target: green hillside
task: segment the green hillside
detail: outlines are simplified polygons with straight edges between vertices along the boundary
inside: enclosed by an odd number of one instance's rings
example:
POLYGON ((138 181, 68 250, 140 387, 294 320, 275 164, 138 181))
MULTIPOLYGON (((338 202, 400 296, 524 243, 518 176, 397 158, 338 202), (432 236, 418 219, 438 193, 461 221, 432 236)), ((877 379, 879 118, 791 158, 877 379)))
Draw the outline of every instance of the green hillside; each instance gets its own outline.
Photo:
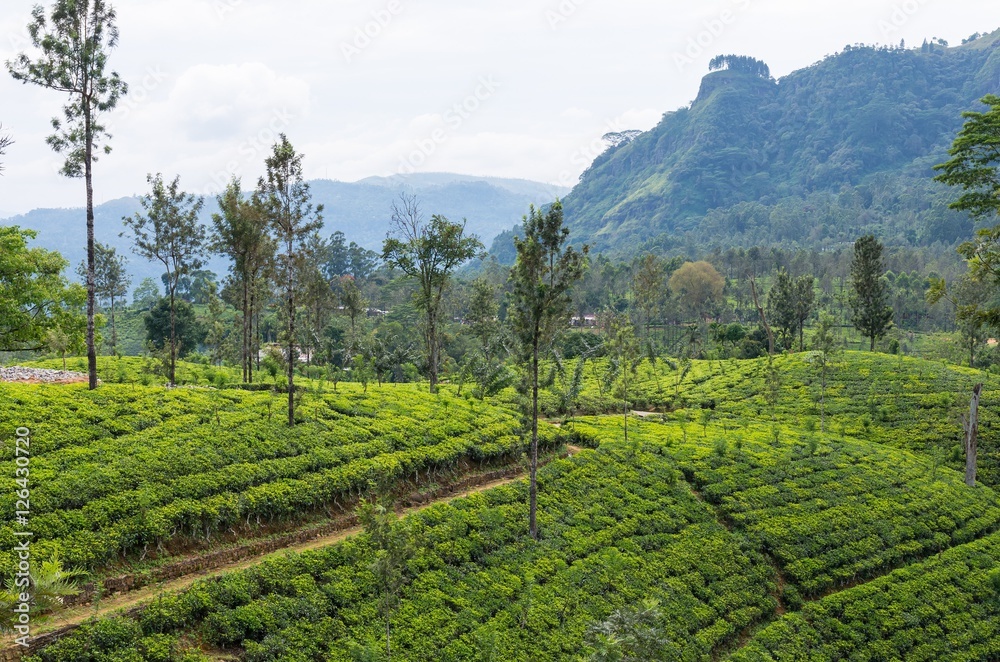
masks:
MULTIPOLYGON (((811 352, 776 357, 774 361, 779 381, 775 405, 769 404, 768 359, 694 361, 687 364, 658 361, 655 367, 646 361, 640 366, 629 404, 635 409, 653 411, 684 423, 694 435, 703 416, 734 426, 771 423, 773 413, 777 422, 794 422, 799 429, 821 431, 821 411, 825 411, 826 438, 851 437, 920 453, 956 468, 964 467, 959 416, 967 412, 973 385, 984 381, 978 478, 986 485, 1000 486, 1000 379, 991 374, 934 361, 848 350, 831 359, 825 398, 816 354, 811 352)), ((601 386, 606 364, 602 360, 588 362, 584 369, 584 380, 576 411, 590 413, 621 411, 621 395, 601 386)), ((543 405, 550 416, 561 416, 558 381, 555 388, 543 392, 543 405)), ((566 368, 571 373, 576 363, 569 361, 566 368)))
MULTIPOLYGON (((516 462, 524 450, 516 411, 446 394, 430 395, 416 385, 371 386, 365 394, 359 384, 311 384, 300 394, 300 424, 289 430, 280 412, 285 394, 193 386, 171 389, 129 382, 89 391, 83 386, 0 384, 0 426, 12 430, 22 425, 31 428, 31 451, 33 555, 40 560, 58 556, 67 566, 101 572, 152 558, 164 558, 235 535, 251 537, 328 516, 375 487, 413 489, 456 472, 516 462)), ((0 523, 0 575, 13 572, 17 526, 11 517, 0 523)), ((138 379, 141 360, 131 359, 120 374, 126 381, 138 379)), ((0 494, 0 507, 13 514, 17 497, 13 490, 0 494)), ((0 451, 0 459, 14 464, 14 448, 9 444, 0 451)), ((187 374, 213 368, 187 365, 187 374)))
MULTIPOLYGON (((518 483, 427 510, 405 519, 416 550, 406 565, 401 602, 392 619, 394 660, 588 660, 609 639, 596 635, 623 615, 650 608, 658 660, 692 660, 987 659, 1000 635, 999 590, 990 573, 996 565, 1000 499, 989 487, 966 488, 959 473, 933 464, 927 456, 848 436, 818 435, 793 413, 781 413, 778 423, 721 419, 701 425, 676 416, 631 420, 628 444, 624 443, 621 417, 579 417, 563 423, 564 432, 599 449, 548 465, 540 473, 541 540, 536 544, 524 536, 527 485, 518 483)), ((360 535, 340 544, 305 554, 273 558, 260 565, 158 600, 134 617, 97 621, 44 650, 36 660, 177 659, 216 659, 224 652, 253 662, 383 659, 384 634, 373 564, 377 554, 368 535, 360 535), (155 659, 148 650, 168 651, 155 659)))
POLYGON ((595 161, 565 201, 566 217, 576 241, 588 242, 600 249, 631 249, 644 242, 666 249, 682 246, 683 235, 702 245, 761 245, 824 247, 850 242, 865 232, 874 232, 892 243, 913 245, 950 244, 971 234, 971 221, 946 209, 950 194, 931 180, 931 166, 941 161, 961 124, 961 112, 977 108, 977 100, 994 90, 1000 70, 1000 31, 952 49, 937 43, 914 49, 855 46, 777 80, 741 70, 718 70, 706 76, 696 99, 689 107, 665 114, 659 125, 630 142, 608 150, 595 161))

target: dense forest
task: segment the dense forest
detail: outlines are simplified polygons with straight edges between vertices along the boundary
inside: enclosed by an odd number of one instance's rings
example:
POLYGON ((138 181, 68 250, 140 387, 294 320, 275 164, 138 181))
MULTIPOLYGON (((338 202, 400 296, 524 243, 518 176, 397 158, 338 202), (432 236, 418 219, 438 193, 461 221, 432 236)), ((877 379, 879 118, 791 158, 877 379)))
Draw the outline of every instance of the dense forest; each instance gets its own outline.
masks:
POLYGON ((970 219, 948 209, 948 190, 931 180, 931 166, 942 161, 965 111, 977 109, 977 100, 994 90, 1000 70, 1000 33, 993 33, 951 48, 936 42, 919 48, 855 45, 775 81, 753 68, 754 59, 720 55, 715 71, 706 76, 696 99, 689 107, 665 114, 659 125, 632 141, 608 150, 594 162, 565 201, 567 219, 578 241, 621 252, 638 244, 667 249, 691 244, 702 248, 771 244, 826 249, 844 245, 860 234, 873 233, 891 245, 934 248, 936 253, 972 234, 970 219))

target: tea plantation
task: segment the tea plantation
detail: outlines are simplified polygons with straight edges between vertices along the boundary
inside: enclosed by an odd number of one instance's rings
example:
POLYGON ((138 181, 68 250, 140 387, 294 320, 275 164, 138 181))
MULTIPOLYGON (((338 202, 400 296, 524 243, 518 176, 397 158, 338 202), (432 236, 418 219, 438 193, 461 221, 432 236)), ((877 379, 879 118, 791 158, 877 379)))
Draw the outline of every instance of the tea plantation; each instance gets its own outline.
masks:
MULTIPOLYGON (((302 423, 290 430, 282 419, 282 394, 196 387, 169 389, 132 383, 106 384, 94 392, 81 385, 32 385, 0 383, 0 426, 7 430, 22 426, 31 428, 31 522, 36 558, 59 557, 65 565, 93 570, 154 555, 168 555, 174 543, 211 540, 217 534, 236 530, 249 533, 263 526, 293 522, 311 513, 335 509, 376 485, 425 483, 465 465, 472 467, 516 461, 523 449, 518 412, 446 394, 430 395, 418 385, 371 387, 365 395, 358 384, 340 384, 337 391, 316 384, 302 396, 302 423)), ((13 566, 14 522, 7 519, 0 528, 0 572, 7 576, 13 566)), ((12 490, 0 493, 0 509, 13 513, 16 496, 12 490)), ((10 443, 0 451, 0 460, 11 463, 14 451, 10 443)))
MULTIPOLYGON (((592 448, 542 468, 539 475, 539 542, 526 536, 527 483, 518 482, 409 515, 397 525, 411 543, 390 622, 393 660, 624 660, 636 637, 654 645, 657 660, 733 661, 838 660, 1000 660, 1000 496, 990 487, 994 454, 995 381, 986 378, 982 435, 986 481, 968 488, 949 456, 965 391, 984 375, 931 362, 847 352, 827 377, 825 433, 819 425, 820 381, 811 355, 777 358, 780 385, 771 392, 766 360, 641 366, 637 407, 659 412, 629 419, 626 443, 621 415, 593 415, 621 406, 591 372, 573 414, 561 415, 559 437, 548 431, 549 444, 565 441, 592 448), (647 620, 632 633, 613 629, 643 609, 647 620)), ((350 494, 454 465, 508 459, 523 450, 512 392, 493 403, 457 398, 452 387, 433 397, 416 386, 324 387, 312 384, 301 409, 306 419, 292 432, 267 416, 271 394, 197 388, 171 390, 125 383, 90 392, 77 387, 0 386, 4 403, 16 398, 19 412, 57 402, 59 417, 37 423, 40 512, 61 514, 47 520, 43 545, 73 562, 97 567, 183 537, 206 536, 236 523, 280 521, 350 494)), ((381 554, 372 536, 363 533, 338 544, 302 554, 287 554, 157 599, 132 616, 95 620, 36 654, 30 662, 195 661, 236 658, 250 662, 385 660, 384 598, 376 572, 381 554)), ((545 402, 553 414, 557 397, 550 391, 545 402)), ((9 404, 0 419, 11 425, 9 404)))

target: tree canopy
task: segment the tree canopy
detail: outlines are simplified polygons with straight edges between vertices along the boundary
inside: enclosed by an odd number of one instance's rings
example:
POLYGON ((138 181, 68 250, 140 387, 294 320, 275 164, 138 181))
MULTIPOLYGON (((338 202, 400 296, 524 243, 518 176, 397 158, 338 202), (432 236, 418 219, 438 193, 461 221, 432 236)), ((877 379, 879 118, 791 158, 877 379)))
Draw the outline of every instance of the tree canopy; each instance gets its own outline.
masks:
POLYGON ((0 351, 38 350, 47 346, 47 334, 53 329, 69 336, 82 334, 86 325, 81 309, 86 300, 86 292, 80 285, 69 283, 61 274, 67 263, 58 253, 28 246, 28 242, 36 236, 34 232, 15 227, 0 227, 0 351))

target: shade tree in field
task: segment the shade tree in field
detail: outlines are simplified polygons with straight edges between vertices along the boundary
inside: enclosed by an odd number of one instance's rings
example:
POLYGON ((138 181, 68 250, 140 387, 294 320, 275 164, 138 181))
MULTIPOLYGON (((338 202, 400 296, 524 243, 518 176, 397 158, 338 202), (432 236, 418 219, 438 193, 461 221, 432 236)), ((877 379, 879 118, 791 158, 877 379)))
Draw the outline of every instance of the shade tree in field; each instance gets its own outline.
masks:
POLYGON ((323 205, 313 205, 309 186, 303 178, 302 155, 297 153, 285 134, 281 134, 266 162, 266 175, 259 180, 258 193, 277 243, 274 278, 283 302, 284 326, 283 330, 286 352, 288 388, 288 426, 295 426, 294 372, 297 360, 296 339, 296 309, 303 276, 309 264, 309 238, 323 226, 323 205))
POLYGON ((236 303, 241 315, 241 335, 240 358, 244 382, 252 384, 257 347, 254 323, 260 304, 260 292, 273 260, 275 244, 269 230, 268 218, 260 197, 253 194, 245 194, 240 180, 234 177, 217 199, 220 212, 212 216, 213 230, 210 243, 212 250, 231 259, 230 286, 236 293, 236 303))
MULTIPOLYGON (((124 256, 118 255, 116 248, 95 242, 95 294, 102 303, 106 302, 110 315, 109 319, 111 330, 111 354, 117 353, 116 302, 121 302, 127 295, 132 282, 131 277, 126 270, 127 260, 124 256)), ((85 262, 77 266, 77 274, 85 281, 88 267, 85 262)))
POLYGON ((143 316, 143 324, 146 331, 146 339, 153 349, 164 352, 167 376, 173 384, 175 364, 171 359, 182 358, 196 350, 207 334, 199 323, 193 305, 182 299, 175 299, 172 303, 168 296, 159 299, 150 311, 143 316))
POLYGON ((667 277, 665 264, 661 258, 651 253, 643 256, 640 260, 638 268, 633 278, 632 287, 635 304, 640 313, 644 331, 644 340, 648 343, 652 342, 650 330, 653 322, 662 310, 667 277))
POLYGON ((425 221, 415 196, 401 194, 399 200, 392 205, 391 231, 383 244, 382 259, 391 267, 399 270, 416 284, 415 303, 424 316, 424 334, 431 393, 437 392, 439 373, 444 302, 444 296, 456 269, 481 253, 484 247, 477 236, 465 234, 465 223, 455 223, 440 215, 433 215, 429 221, 425 221))
MULTIPOLYGON (((55 133, 47 138, 47 143, 57 152, 67 156, 61 172, 67 177, 84 179, 86 188, 87 267, 87 321, 86 338, 90 389, 97 388, 97 369, 95 335, 95 273, 96 265, 93 192, 93 164, 97 159, 95 152, 110 135, 100 117, 114 108, 128 88, 115 71, 108 72, 108 55, 116 47, 119 36, 114 8, 103 0, 56 0, 48 15, 42 6, 35 5, 27 29, 32 45, 38 52, 34 58, 22 52, 5 64, 14 79, 26 84, 33 84, 69 96, 61 118, 53 118, 52 123, 55 133)), ((104 153, 110 153, 110 146, 104 143, 104 153)))
POLYGON ((572 302, 571 289, 583 274, 588 247, 576 251, 568 242, 570 229, 564 226, 562 204, 558 201, 544 213, 532 207, 522 226, 523 237, 514 237, 517 258, 510 275, 511 287, 508 314, 521 347, 521 355, 528 367, 528 387, 531 393, 530 406, 531 430, 529 496, 529 532, 532 539, 538 540, 537 515, 538 417, 539 366, 542 355, 568 326, 572 302))
POLYGON ((170 328, 168 347, 168 378, 171 384, 175 384, 175 374, 178 351, 177 317, 178 287, 181 278, 202 266, 206 251, 207 232, 198 219, 204 200, 180 190, 179 177, 175 177, 169 184, 165 183, 161 174, 146 176, 152 192, 139 199, 143 210, 122 220, 132 235, 133 251, 144 258, 164 264, 165 272, 166 299, 169 306, 170 328))
POLYGON ((629 388, 637 379, 639 366, 643 358, 640 344, 631 321, 626 314, 612 314, 608 318, 607 329, 606 354, 608 358, 607 367, 607 380, 610 385, 617 386, 621 393, 624 422, 624 441, 628 443, 629 388))
POLYGON ((669 288, 680 300, 682 307, 691 318, 709 319, 713 312, 724 300, 725 279, 710 263, 703 261, 685 263, 672 274, 669 280, 669 288))
POLYGON ((497 394, 514 382, 514 374, 507 362, 509 355, 509 330, 500 322, 499 312, 498 288, 482 277, 472 282, 472 293, 465 321, 478 344, 468 355, 465 369, 472 377, 476 384, 476 395, 481 399, 497 394))
POLYGON ((837 347, 833 331, 836 322, 833 317, 825 313, 820 315, 819 323, 814 336, 812 345, 817 354, 816 362, 819 370, 821 393, 820 397, 821 433, 825 435, 826 394, 831 367, 831 363, 837 351, 837 347))
POLYGON ((770 318, 774 325, 780 330, 786 349, 792 349, 794 339, 798 337, 799 351, 804 351, 804 328, 815 307, 814 276, 806 275, 794 278, 781 268, 777 274, 774 284, 768 294, 768 306, 771 312, 770 318))
POLYGON ((888 302, 888 288, 884 276, 886 272, 884 257, 884 247, 872 234, 861 237, 855 244, 850 273, 852 289, 849 299, 852 315, 851 320, 854 327, 870 340, 870 351, 875 351, 876 342, 885 336, 892 325, 893 311, 888 302))
POLYGON ((392 652, 391 637, 391 617, 401 600, 401 592, 407 582, 406 563, 417 551, 409 521, 402 521, 393 510, 381 504, 366 503, 358 510, 358 517, 375 550, 374 560, 371 564, 371 569, 377 581, 379 594, 378 607, 384 622, 386 659, 391 659, 392 652))
POLYGON ((337 282, 339 305, 341 311, 350 321, 349 335, 344 350, 344 365, 350 365, 359 344, 358 320, 364 317, 368 306, 368 302, 358 284, 357 279, 350 275, 342 275, 337 282))
POLYGON ((86 292, 81 286, 69 283, 61 274, 67 263, 57 252, 28 247, 28 242, 36 236, 34 232, 16 227, 0 227, 0 351, 37 351, 49 346, 50 332, 55 332, 72 345, 74 336, 83 336, 86 322, 81 312, 86 299, 86 292))

